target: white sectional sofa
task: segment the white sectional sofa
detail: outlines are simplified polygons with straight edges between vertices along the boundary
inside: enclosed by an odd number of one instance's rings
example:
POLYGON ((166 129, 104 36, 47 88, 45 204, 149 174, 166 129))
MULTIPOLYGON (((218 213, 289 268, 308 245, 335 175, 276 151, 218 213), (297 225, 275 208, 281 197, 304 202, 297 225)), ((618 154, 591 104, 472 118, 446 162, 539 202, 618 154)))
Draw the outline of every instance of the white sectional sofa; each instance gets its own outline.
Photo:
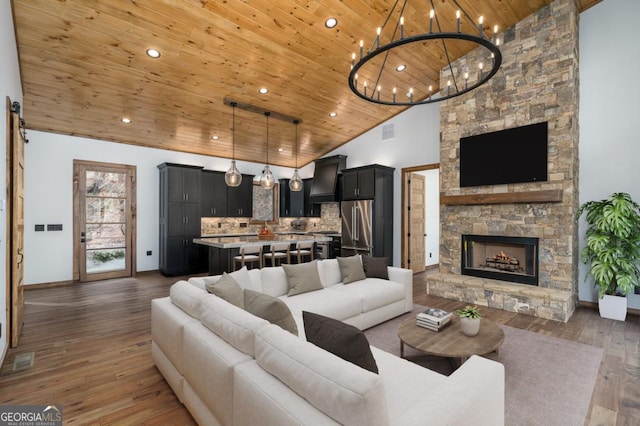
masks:
POLYGON ((170 290, 170 296, 152 300, 152 355, 156 366, 199 424, 206 425, 431 425, 504 425, 504 370, 502 364, 476 356, 472 357, 448 378, 371 346, 378 369, 378 375, 340 358, 306 341, 302 316, 303 310, 335 318, 363 330, 413 309, 411 270, 388 267, 389 281, 375 277, 342 285, 338 262, 333 259, 317 262, 322 289, 287 297, 287 277, 282 267, 236 272, 234 277, 241 286, 277 297, 288 305, 298 326, 298 337, 206 291, 205 284, 216 282, 219 277, 201 277, 175 283, 170 290))

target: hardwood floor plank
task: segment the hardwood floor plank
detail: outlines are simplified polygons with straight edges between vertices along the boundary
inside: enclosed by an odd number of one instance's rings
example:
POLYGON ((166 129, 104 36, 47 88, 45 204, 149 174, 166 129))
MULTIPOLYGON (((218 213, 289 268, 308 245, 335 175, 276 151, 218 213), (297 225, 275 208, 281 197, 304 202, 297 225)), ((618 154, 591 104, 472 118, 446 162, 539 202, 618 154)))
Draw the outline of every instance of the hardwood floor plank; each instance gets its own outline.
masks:
MULTIPOLYGON (((62 404, 65 424, 78 425, 113 425, 150 424, 195 425, 194 421, 155 367, 151 358, 150 309, 151 298, 168 296, 170 286, 181 277, 167 278, 156 272, 140 273, 135 279, 129 278, 25 291, 25 321, 20 347, 9 349, 0 373, 0 404, 62 404), (20 371, 12 371, 14 357, 27 352, 35 352, 35 361, 33 367, 20 371)), ((480 307, 482 315, 497 323, 603 348, 605 353, 597 379, 586 425, 635 425, 640 415, 640 316, 629 316, 625 322, 601 319, 595 309, 579 307, 567 324, 484 307, 480 307)), ((464 307, 467 303, 426 295, 425 278, 428 271, 414 276, 414 303, 451 310, 464 307)))

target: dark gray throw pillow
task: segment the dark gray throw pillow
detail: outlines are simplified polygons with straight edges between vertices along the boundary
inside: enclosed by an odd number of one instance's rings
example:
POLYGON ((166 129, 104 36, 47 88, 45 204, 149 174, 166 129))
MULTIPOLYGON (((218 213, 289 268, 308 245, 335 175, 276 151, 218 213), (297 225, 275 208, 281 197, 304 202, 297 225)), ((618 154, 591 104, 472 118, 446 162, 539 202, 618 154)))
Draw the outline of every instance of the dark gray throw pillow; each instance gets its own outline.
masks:
POLYGON ((378 368, 365 335, 362 331, 355 327, 334 319, 317 314, 304 311, 302 312, 305 332, 307 341, 343 359, 359 366, 374 373, 378 374, 378 368))
POLYGON ((362 256, 362 263, 365 274, 367 278, 374 278, 389 279, 387 266, 388 266, 388 257, 378 257, 362 256))
POLYGON ((262 293, 246 289, 244 291, 244 306, 246 311, 250 313, 266 320, 273 324, 277 325, 297 336, 298 332, 296 323, 288 306, 281 300, 275 297, 262 293))
POLYGON ((243 309, 244 309, 244 299, 243 290, 234 278, 224 272, 221 278, 216 282, 212 284, 208 283, 204 285, 207 291, 243 309))

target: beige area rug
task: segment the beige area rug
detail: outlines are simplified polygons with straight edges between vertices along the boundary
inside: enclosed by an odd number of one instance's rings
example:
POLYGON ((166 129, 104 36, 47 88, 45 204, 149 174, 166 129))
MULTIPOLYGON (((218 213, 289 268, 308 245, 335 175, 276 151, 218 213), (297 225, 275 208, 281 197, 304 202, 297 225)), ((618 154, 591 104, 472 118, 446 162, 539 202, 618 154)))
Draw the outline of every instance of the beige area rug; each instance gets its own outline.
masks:
MULTIPOLYGON (((504 325, 505 340, 499 351, 499 356, 489 355, 488 357, 503 363, 505 367, 505 425, 510 426, 561 426, 584 425, 603 354, 601 348, 547 336, 510 327, 504 325)), ((408 317, 413 316, 425 308, 417 306, 414 311, 364 331, 371 345, 399 356, 400 346, 397 331, 399 324, 408 317)), ((449 375, 453 370, 448 360, 423 354, 405 346, 405 356, 410 360, 440 373, 449 375)))

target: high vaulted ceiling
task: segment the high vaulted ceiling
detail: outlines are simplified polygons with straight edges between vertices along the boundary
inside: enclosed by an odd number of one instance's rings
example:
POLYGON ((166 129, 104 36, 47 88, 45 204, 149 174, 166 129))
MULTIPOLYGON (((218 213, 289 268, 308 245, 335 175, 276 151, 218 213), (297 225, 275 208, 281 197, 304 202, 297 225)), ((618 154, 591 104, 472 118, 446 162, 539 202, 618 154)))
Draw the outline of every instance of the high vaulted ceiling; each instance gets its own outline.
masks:
MULTIPOLYGON (((24 97, 24 117, 29 129, 82 136, 163 149, 230 158, 232 154, 231 108, 223 103, 225 98, 301 119, 298 132, 300 166, 314 160, 402 111, 399 107, 379 106, 356 97, 347 86, 352 53, 357 51, 360 39, 372 40, 395 0, 250 0, 12 0, 24 97), (144 53, 149 47, 161 51, 161 57, 153 60, 144 53), (335 16, 339 24, 333 29, 325 28, 324 21, 335 16), (268 95, 257 92, 261 86, 269 89, 268 95), (122 116, 131 118, 131 124, 121 123, 122 116)), ((494 24, 507 29, 548 3, 552 0, 457 0, 470 15, 484 16, 484 25, 490 35, 494 24)), ((266 162, 266 117, 236 108, 236 159, 257 162, 266 162)), ((295 165, 295 125, 272 117, 269 121, 269 163, 291 167, 295 165)), ((416 29, 410 25, 429 15, 428 0, 415 0, 405 12, 408 33, 416 29)), ((438 88, 439 71, 444 65, 444 54, 433 52, 429 71, 422 78, 431 79, 438 88)), ((581 11, 601 0, 579 0, 581 11)), ((457 57, 464 53, 463 47, 455 52, 457 57)), ((453 13, 448 25, 455 25, 453 13)))

